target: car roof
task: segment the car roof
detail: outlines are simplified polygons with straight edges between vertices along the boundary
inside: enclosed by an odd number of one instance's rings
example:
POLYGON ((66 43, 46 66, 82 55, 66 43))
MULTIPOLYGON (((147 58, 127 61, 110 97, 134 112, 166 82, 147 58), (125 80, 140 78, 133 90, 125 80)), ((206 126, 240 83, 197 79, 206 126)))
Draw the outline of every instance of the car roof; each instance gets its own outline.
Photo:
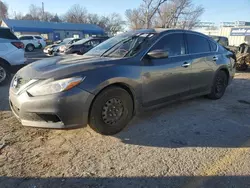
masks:
POLYGON ((210 37, 202 33, 194 31, 182 29, 166 28, 155 28, 153 29, 143 29, 130 31, 123 33, 125 34, 127 33, 128 34, 130 33, 131 35, 135 34, 133 35, 139 34, 146 33, 144 34, 151 33, 155 33, 161 35, 162 35, 166 34, 170 32, 172 33, 177 32, 181 32, 185 33, 194 34, 200 35, 206 38, 211 39, 210 37))

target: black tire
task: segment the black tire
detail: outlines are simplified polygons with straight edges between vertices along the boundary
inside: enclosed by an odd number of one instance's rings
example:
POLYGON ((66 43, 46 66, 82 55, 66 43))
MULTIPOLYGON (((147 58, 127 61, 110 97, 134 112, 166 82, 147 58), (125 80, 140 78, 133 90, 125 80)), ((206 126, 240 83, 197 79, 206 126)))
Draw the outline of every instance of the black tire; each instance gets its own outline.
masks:
POLYGON ((26 49, 26 51, 30 52, 34 51, 35 47, 33 44, 28 44, 25 49, 26 49))
POLYGON ((121 88, 117 87, 109 87, 103 91, 98 95, 94 101, 90 111, 89 122, 90 127, 97 132, 104 135, 113 135, 119 132, 123 129, 124 129, 131 119, 133 115, 133 102, 131 97, 129 93, 125 90, 121 88), (108 117, 114 112, 110 112, 111 109, 116 110, 112 117, 108 117), (108 121, 111 120, 107 118, 118 118, 120 119, 108 121), (117 110, 112 108, 118 104, 117 110), (117 101, 120 101, 117 104, 116 103, 117 101), (112 104, 110 101, 113 101, 112 104), (110 102, 110 106, 108 106, 110 102))
POLYGON ((0 81, 0 85, 3 85, 8 83, 11 77, 11 75, 10 71, 7 66, 0 62, 0 81), (2 77, 1 76, 4 76, 4 78, 2 77))
POLYGON ((224 94, 228 85, 228 77, 226 73, 226 72, 221 70, 221 71, 218 72, 215 77, 211 92, 208 96, 208 98, 215 100, 220 99, 224 94))

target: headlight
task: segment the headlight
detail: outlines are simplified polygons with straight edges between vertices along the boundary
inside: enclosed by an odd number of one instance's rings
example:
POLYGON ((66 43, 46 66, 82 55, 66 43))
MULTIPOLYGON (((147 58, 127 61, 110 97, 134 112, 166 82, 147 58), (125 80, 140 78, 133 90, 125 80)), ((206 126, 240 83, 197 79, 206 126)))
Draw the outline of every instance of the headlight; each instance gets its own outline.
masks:
POLYGON ((27 92, 33 96, 37 96, 53 94, 69 90, 74 87, 81 83, 85 78, 79 77, 72 77, 74 78, 69 78, 55 81, 47 80, 44 81, 34 86, 27 90, 27 92))

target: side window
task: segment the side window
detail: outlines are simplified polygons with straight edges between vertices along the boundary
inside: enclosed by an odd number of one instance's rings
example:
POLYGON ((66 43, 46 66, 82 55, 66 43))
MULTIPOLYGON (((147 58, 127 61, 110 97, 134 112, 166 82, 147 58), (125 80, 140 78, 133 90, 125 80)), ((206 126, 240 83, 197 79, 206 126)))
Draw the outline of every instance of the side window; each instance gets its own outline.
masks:
POLYGON ((29 36, 24 36, 19 38, 21 39, 19 40, 33 40, 33 37, 29 36))
POLYGON ((214 52, 217 51, 217 44, 215 42, 211 41, 209 41, 211 50, 212 51, 214 52))
POLYGON ((17 40, 17 37, 8 29, 0 29, 0 38, 9 39, 13 40, 17 40))
POLYGON ((204 53, 212 51, 210 50, 210 46, 208 40, 204 37, 194 34, 187 34, 187 38, 188 48, 190 54, 200 53, 204 53))
POLYGON ((184 41, 184 34, 180 33, 176 33, 174 34, 170 34, 165 36, 158 41, 151 49, 152 50, 165 50, 169 53, 169 57, 171 57, 175 56, 184 55, 186 53, 184 41))
POLYGON ((87 48, 91 47, 91 41, 87 41, 89 42, 84 43, 84 46, 87 48))

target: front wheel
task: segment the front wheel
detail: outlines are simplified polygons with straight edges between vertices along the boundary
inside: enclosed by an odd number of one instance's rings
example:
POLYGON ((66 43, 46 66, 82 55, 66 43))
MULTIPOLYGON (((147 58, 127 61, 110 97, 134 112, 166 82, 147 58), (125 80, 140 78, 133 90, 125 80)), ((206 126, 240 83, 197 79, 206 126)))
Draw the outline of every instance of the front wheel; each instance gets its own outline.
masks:
POLYGON ((125 90, 121 88, 117 87, 111 87, 102 91, 97 97, 94 101, 90 112, 89 123, 90 127, 97 132, 106 135, 111 135, 115 134, 119 132, 128 124, 132 117, 133 113, 133 102, 131 97, 129 93, 125 90))
POLYGON ((224 70, 223 72, 222 70, 220 71, 216 74, 214 82, 212 88, 211 92, 208 96, 208 98, 215 100, 220 99, 224 94, 226 90, 228 83, 228 77, 224 70))

